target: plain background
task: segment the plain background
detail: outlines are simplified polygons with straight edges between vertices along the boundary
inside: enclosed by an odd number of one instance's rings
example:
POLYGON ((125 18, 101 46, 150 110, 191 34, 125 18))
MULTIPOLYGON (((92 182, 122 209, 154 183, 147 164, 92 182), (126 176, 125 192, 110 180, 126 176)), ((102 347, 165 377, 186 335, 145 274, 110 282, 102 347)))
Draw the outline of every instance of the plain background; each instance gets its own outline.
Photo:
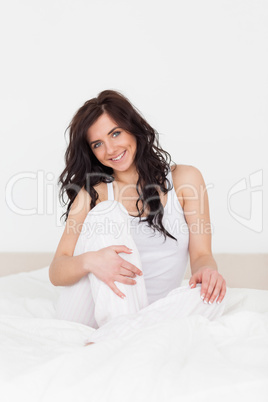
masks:
POLYGON ((186 1, 132 0, 128 1, 110 0, 87 1, 79 0, 12 0, 0 3, 1 71, 1 145, 0 149, 1 167, 1 237, 0 252, 28 252, 55 251, 64 228, 64 222, 59 219, 64 210, 59 204, 57 180, 64 167, 64 155, 68 137, 63 135, 73 115, 83 103, 105 89, 115 89, 127 96, 154 128, 159 132, 161 145, 169 152, 176 163, 196 166, 201 172, 208 187, 211 220, 213 229, 213 253, 264 253, 268 251, 267 242, 268 235, 267 222, 268 203, 267 194, 268 73, 268 2, 257 0, 190 0, 186 1), (14 205, 25 212, 14 211, 14 205))

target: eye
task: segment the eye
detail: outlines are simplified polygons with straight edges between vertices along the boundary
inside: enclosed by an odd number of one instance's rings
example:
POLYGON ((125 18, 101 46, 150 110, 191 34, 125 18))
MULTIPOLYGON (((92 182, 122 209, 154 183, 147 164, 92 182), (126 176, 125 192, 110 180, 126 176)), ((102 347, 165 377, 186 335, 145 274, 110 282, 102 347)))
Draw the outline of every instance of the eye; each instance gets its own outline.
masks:
MULTIPOLYGON (((113 138, 115 138, 122 132, 118 131, 116 131, 111 134, 113 138)), ((95 149, 99 148, 99 147, 102 143, 100 142, 98 142, 94 144, 93 147, 95 149)))
POLYGON ((99 143, 94 144, 93 148, 95 149, 98 148, 101 144, 101 142, 97 142, 99 143))

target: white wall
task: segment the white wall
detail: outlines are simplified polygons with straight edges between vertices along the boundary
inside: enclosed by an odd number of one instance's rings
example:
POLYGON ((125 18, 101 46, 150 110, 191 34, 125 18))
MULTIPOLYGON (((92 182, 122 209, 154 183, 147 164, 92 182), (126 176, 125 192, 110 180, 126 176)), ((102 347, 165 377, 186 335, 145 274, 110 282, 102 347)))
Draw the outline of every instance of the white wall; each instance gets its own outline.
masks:
POLYGON ((76 110, 86 101, 105 89, 120 90, 138 107, 150 124, 160 132, 162 146, 171 153, 173 161, 182 164, 194 165, 200 169, 209 188, 211 220, 214 228, 213 252, 267 252, 268 231, 267 226, 267 146, 265 140, 267 136, 268 86, 268 2, 257 0, 206 0, 202 1, 116 0, 45 0, 12 0, 3 4, 0 15, 1 53, 1 175, 1 251, 55 251, 65 223, 58 221, 63 211, 59 206, 56 181, 64 166, 63 156, 66 146, 64 131, 76 110), (24 217, 10 209, 10 191, 8 201, 4 198, 6 186, 11 186, 12 178, 31 173, 32 178, 17 179, 12 188, 12 201, 21 209, 37 208, 37 197, 39 210, 24 217), (255 172, 252 178, 256 185, 254 194, 249 187, 249 176, 255 172), (228 195, 234 185, 240 182, 235 188, 228 207, 228 195), (238 193, 239 185, 248 187, 238 193), (39 185, 37 190, 37 173, 39 185))

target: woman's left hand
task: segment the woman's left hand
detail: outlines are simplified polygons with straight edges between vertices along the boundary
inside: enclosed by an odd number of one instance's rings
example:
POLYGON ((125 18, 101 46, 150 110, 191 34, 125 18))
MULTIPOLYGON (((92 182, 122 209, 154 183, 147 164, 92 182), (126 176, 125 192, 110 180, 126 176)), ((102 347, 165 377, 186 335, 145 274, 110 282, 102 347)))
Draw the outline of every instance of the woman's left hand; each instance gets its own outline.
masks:
POLYGON ((221 302, 225 296, 226 292, 226 282, 222 276, 217 270, 208 267, 204 267, 199 269, 194 273, 190 279, 189 284, 191 288, 195 288, 197 283, 201 283, 201 297, 205 303, 213 304, 218 295, 217 303, 221 302))

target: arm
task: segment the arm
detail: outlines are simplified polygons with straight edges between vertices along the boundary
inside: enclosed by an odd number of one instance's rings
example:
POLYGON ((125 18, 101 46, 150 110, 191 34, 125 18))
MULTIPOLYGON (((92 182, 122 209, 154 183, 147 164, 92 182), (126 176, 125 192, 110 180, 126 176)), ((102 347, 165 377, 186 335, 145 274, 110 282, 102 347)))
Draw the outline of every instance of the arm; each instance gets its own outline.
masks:
POLYGON ((225 295, 226 291, 226 282, 218 271, 216 262, 212 254, 211 247, 211 226, 209 212, 209 204, 206 186, 202 175, 199 170, 192 166, 181 165, 179 168, 174 170, 175 176, 176 189, 181 188, 181 196, 183 199, 183 208, 185 217, 189 230, 189 250, 191 271, 192 275, 189 282, 191 287, 195 287, 197 283, 201 283, 201 296, 205 303, 213 303, 218 295, 219 296, 217 302, 221 302, 225 295))
POLYGON ((79 255, 73 256, 76 244, 83 226, 84 221, 90 209, 90 196, 83 188, 79 192, 72 205, 66 223, 65 229, 49 269, 49 278, 53 285, 58 286, 66 286, 74 284, 87 274, 92 273, 97 277, 108 285, 118 296, 123 297, 125 296, 117 287, 114 282, 117 281, 122 283, 134 285, 136 282, 132 278, 137 275, 142 275, 142 271, 135 266, 118 255, 120 253, 131 253, 130 249, 124 245, 109 246, 96 251, 89 251, 79 255))
POLYGON ((71 256, 66 254, 57 256, 56 253, 49 268, 49 277, 52 284, 56 286, 66 286, 74 284, 80 280, 81 278, 89 273, 85 268, 84 254, 76 256, 71 256))
MULTIPOLYGON (((86 266, 85 253, 74 257, 73 254, 76 243, 80 234, 82 224, 84 221, 89 210, 90 202, 90 195, 83 189, 81 189, 75 199, 71 207, 66 223, 64 231, 61 238, 54 257, 49 268, 49 278, 53 285, 58 286, 64 286, 71 285, 79 281, 81 278, 89 273, 89 267, 86 266)), ((88 253, 89 261, 92 253, 88 253)))

